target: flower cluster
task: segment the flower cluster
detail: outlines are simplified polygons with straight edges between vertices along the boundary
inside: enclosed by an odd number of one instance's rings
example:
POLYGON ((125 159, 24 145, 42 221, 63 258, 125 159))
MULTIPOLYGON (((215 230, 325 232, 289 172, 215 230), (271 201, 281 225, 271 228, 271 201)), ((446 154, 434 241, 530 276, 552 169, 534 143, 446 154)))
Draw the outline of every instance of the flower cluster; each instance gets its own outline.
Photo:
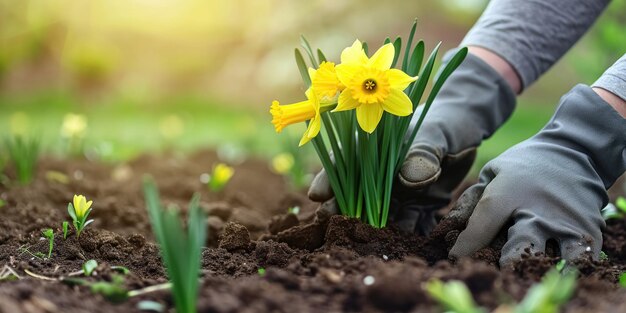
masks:
POLYGON ((373 133, 381 120, 384 111, 397 116, 406 116, 412 113, 413 107, 411 100, 403 91, 418 77, 411 77, 401 70, 392 68, 395 52, 394 46, 390 43, 386 44, 373 54, 371 58, 367 56, 360 41, 356 40, 353 45, 343 50, 341 54, 341 64, 336 65, 332 62, 323 61, 317 69, 309 68, 308 70, 312 85, 306 92, 307 100, 298 103, 286 105, 280 105, 278 101, 273 102, 270 111, 273 117, 272 122, 277 132, 281 132, 284 127, 291 124, 308 121, 308 127, 300 142, 300 146, 306 143, 319 134, 321 126, 320 113, 330 110, 337 112, 355 109, 359 126, 367 133, 373 133))

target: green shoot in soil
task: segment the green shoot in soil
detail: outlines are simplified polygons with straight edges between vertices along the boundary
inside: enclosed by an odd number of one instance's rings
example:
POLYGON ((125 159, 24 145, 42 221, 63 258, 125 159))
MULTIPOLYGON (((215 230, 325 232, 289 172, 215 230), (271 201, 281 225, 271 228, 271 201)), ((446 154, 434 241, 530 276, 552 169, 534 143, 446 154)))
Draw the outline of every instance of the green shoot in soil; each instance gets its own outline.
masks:
POLYGON ((619 283, 621 286, 626 288, 626 272, 622 273, 619 277, 619 283))
POLYGON ((40 141, 35 138, 31 138, 25 139, 20 136, 16 136, 11 138, 5 138, 5 147, 9 154, 10 159, 13 164, 14 165, 18 181, 23 185, 29 184, 32 180, 34 176, 36 165, 40 151, 40 141))
POLYGON ((97 261, 92 259, 85 262, 82 267, 85 276, 91 276, 94 271, 98 265, 97 261))
POLYGON ((87 201, 83 195, 74 195, 73 202, 68 204, 68 213, 72 219, 74 226, 76 230, 76 236, 78 240, 82 231, 87 225, 91 224, 95 220, 87 220, 88 217, 92 210, 91 206, 94 201, 87 201))
MULTIPOLYGON (((519 313, 558 313, 561 306, 569 300, 573 293, 575 288, 577 275, 577 271, 571 271, 564 273, 560 273, 558 269, 554 269, 545 274, 541 282, 532 286, 528 291, 523 300, 518 304, 513 306, 503 305, 495 311, 519 313)), ((437 279, 428 282, 425 286, 426 291, 433 298, 443 307, 449 312, 462 313, 478 313, 485 312, 484 309, 477 307, 467 286, 461 281, 451 281, 444 283, 437 279)), ((565 262, 559 262, 558 266, 562 268, 565 266, 565 262)))
POLYGON ((49 229, 45 229, 42 233, 44 237, 48 239, 49 243, 49 248, 47 258, 49 259, 51 256, 53 250, 54 240, 54 232, 52 229, 48 228, 49 229))
POLYGON ((64 241, 67 237, 69 225, 69 222, 65 221, 62 224, 63 236, 64 241))
POLYGON ((618 197, 615 203, 616 204, 613 204, 609 203, 606 207, 602 209, 602 215, 605 220, 614 219, 620 219, 626 217, 626 199, 622 197, 618 197))
POLYGON ((153 231, 161 249, 161 255, 166 266, 169 278, 173 285, 172 291, 177 313, 195 313, 198 293, 198 280, 202 247, 206 239, 206 219, 199 206, 199 195, 194 195, 189 206, 189 211, 187 233, 181 224, 178 208, 172 207, 165 209, 161 206, 159 194, 155 182, 150 178, 145 178, 143 186, 146 203, 153 231))

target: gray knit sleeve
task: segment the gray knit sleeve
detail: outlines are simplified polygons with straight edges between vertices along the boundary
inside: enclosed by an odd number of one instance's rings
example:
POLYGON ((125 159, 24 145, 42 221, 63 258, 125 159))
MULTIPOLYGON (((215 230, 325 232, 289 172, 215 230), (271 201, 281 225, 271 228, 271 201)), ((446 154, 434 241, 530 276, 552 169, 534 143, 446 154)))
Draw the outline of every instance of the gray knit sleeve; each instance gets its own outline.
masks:
POLYGON ((608 4, 610 0, 492 0, 477 22, 463 40, 462 45, 472 45, 486 48, 501 56, 511 64, 520 76, 524 88, 529 86, 554 64, 586 32, 608 4))
POLYGON ((591 87, 599 87, 611 92, 619 97, 625 101, 626 101, 626 54, 625 54, 603 73, 600 77, 591 87))

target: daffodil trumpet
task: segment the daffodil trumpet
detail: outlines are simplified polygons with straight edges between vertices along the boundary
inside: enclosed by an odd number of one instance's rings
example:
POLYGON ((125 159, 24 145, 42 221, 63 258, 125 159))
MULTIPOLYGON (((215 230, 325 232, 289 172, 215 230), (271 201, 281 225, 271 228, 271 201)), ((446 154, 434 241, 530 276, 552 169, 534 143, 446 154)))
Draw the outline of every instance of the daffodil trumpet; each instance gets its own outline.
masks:
POLYGON ((367 51, 367 45, 358 40, 342 51, 339 64, 328 61, 318 49, 317 60, 308 42, 303 38, 303 47, 311 60, 312 67, 307 66, 300 51, 296 49, 296 62, 306 86, 307 100, 289 105, 281 105, 275 100, 271 106, 272 122, 277 132, 289 125, 304 122, 308 125, 299 145, 312 143, 326 172, 338 206, 342 214, 362 220, 375 227, 385 227, 388 220, 393 182, 413 140, 441 86, 466 56, 467 48, 461 48, 446 64, 432 84, 432 88, 419 116, 413 116, 421 100, 432 73, 439 46, 436 46, 424 64, 424 42, 412 44, 416 28, 415 22, 409 36, 400 68, 396 68, 402 48, 402 41, 399 37, 394 41, 387 39, 383 45, 369 57, 367 51), (413 118, 417 121, 414 127, 409 127, 413 118))
POLYGON ((86 226, 90 224, 94 221, 93 219, 87 220, 88 217, 92 210, 92 206, 93 200, 87 201, 86 197, 82 195, 74 195, 72 202, 68 204, 68 213, 72 219, 76 232, 76 237, 79 238, 81 233, 86 226))

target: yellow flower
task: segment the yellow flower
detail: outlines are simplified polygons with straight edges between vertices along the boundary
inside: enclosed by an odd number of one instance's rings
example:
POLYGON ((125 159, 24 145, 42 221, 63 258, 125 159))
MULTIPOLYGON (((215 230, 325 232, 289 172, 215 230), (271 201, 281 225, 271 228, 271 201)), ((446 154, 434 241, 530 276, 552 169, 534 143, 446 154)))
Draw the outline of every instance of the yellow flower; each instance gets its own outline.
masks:
POLYGON ((165 139, 169 140, 173 140, 179 137, 184 133, 184 129, 185 125, 182 119, 177 115, 172 114, 165 117, 160 121, 159 128, 161 134, 165 139))
POLYGON ((76 216, 79 221, 83 218, 90 208, 93 202, 94 201, 86 201, 86 200, 85 196, 81 195, 74 195, 73 200, 73 205, 76 216))
POLYGON ((304 122, 310 120, 308 127, 300 141, 299 145, 301 146, 305 144, 317 135, 320 131, 321 125, 320 113, 330 109, 334 104, 327 103, 321 104, 313 91, 310 88, 306 93, 308 100, 288 105, 282 105, 277 101, 273 101, 270 110, 273 118, 271 123, 274 125, 276 132, 280 133, 284 127, 295 123, 304 122))
POLYGON ((323 61, 320 65, 319 69, 314 69, 310 68, 308 69, 312 84, 312 88, 321 103, 336 103, 340 92, 345 89, 345 86, 340 82, 336 72, 335 63, 323 61))
POLYGON ((362 129, 369 133, 373 132, 382 118, 383 110, 398 116, 406 116, 412 113, 412 103, 408 96, 403 92, 409 84, 417 79, 408 75, 400 70, 391 68, 395 52, 393 44, 387 44, 382 47, 369 59, 365 53, 360 41, 356 40, 352 46, 345 49, 341 55, 341 64, 336 67, 337 75, 340 82, 346 86, 339 96, 338 104, 334 111, 344 111, 356 108, 357 121, 362 129))
POLYGON ((80 138, 84 136, 87 126, 87 118, 83 115, 70 113, 65 115, 61 129, 61 135, 66 138, 80 138))
POLYGON ((209 188, 214 191, 219 191, 227 184, 234 174, 234 169, 231 167, 223 163, 219 163, 214 166, 212 174, 209 183, 209 188))
POLYGON ((293 156, 291 154, 287 153, 281 153, 273 158, 272 161, 272 167, 275 172, 281 174, 285 174, 289 172, 293 166, 295 161, 293 156))

